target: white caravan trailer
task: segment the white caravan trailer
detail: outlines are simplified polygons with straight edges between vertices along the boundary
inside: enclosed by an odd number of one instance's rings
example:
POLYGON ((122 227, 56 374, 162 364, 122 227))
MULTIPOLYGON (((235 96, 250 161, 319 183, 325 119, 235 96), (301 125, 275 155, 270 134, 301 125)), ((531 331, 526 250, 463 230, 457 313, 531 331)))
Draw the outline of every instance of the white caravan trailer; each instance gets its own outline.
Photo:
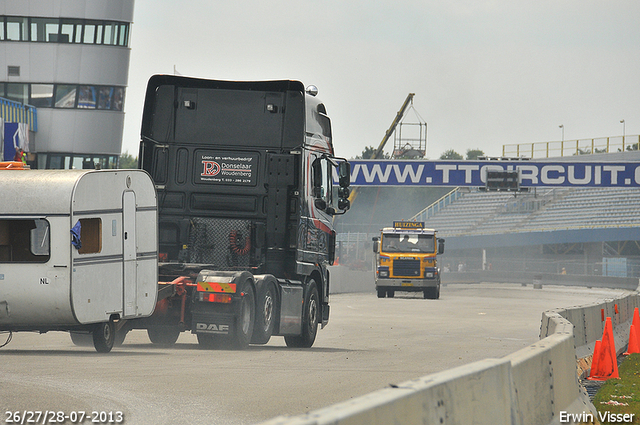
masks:
POLYGON ((157 295, 157 205, 155 188, 149 175, 143 170, 17 170, 0 172, 0 331, 45 331, 58 330, 91 333, 96 351, 107 352, 113 347, 116 321, 149 316, 154 311, 157 295))

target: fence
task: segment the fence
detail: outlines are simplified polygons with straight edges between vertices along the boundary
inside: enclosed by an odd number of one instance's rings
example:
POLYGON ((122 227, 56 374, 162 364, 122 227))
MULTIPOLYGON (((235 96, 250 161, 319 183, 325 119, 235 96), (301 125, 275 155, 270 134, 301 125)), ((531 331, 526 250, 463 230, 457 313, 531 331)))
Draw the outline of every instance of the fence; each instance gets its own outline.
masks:
POLYGON ((515 157, 542 158, 570 156, 574 155, 589 154, 608 153, 629 150, 638 150, 640 146, 640 135, 630 135, 626 136, 606 137, 600 138, 571 140, 563 141, 541 142, 503 145, 502 157, 515 157))
POLYGON ((0 116, 5 122, 20 123, 25 123, 29 124, 29 129, 32 131, 37 132, 37 111, 35 107, 30 105, 26 105, 3 98, 0 97, 0 116))

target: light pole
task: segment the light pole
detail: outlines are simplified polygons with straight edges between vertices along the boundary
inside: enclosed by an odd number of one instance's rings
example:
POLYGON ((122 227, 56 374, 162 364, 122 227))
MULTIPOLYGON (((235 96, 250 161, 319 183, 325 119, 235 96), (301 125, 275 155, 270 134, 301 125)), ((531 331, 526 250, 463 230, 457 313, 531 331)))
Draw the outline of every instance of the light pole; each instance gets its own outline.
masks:
POLYGON ((559 127, 562 131, 562 139, 560 140, 564 141, 564 125, 559 125, 559 127))
POLYGON ((563 156, 564 150, 564 125, 559 125, 559 127, 562 131, 561 149, 561 156, 563 156))
POLYGON ((622 146, 624 152, 625 144, 626 128, 626 124, 624 119, 620 120, 620 122, 623 126, 622 146))

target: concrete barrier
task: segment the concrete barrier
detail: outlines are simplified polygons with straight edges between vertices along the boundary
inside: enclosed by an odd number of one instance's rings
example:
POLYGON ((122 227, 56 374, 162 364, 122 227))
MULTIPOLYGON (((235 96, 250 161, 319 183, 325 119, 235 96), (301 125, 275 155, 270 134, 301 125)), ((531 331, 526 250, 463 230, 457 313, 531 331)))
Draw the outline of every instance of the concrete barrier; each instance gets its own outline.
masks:
POLYGON ((373 271, 367 272, 366 271, 354 270, 344 266, 329 266, 330 278, 330 293, 346 293, 375 292, 375 281, 373 271))
POLYGON ((323 425, 454 424, 501 425, 560 424, 569 414, 598 417, 586 393, 579 383, 576 364, 580 354, 591 355, 596 340, 601 339, 603 330, 602 311, 606 317, 612 317, 617 350, 621 353, 626 345, 634 308, 640 306, 640 294, 636 293, 617 299, 608 300, 602 303, 543 312, 541 322, 540 341, 501 359, 487 359, 413 380, 335 405, 295 417, 276 417, 262 425, 323 425))

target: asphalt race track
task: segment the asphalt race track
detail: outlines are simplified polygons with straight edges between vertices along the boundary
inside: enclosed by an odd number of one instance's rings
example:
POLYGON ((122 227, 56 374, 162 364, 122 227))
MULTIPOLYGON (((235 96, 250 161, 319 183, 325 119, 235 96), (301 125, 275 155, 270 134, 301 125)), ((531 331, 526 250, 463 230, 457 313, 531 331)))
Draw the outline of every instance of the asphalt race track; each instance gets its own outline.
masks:
MULTIPOLYGON (((500 357, 538 341, 541 313, 546 310, 585 304, 626 293, 620 290, 544 286, 541 290, 514 284, 480 284, 476 285, 450 285, 442 288, 440 300, 424 300, 416 294, 397 293, 394 299, 378 299, 374 293, 332 295, 330 324, 320 332, 312 349, 288 349, 282 337, 274 337, 266 346, 252 346, 244 351, 210 351, 199 349, 194 335, 183 333, 173 348, 158 348, 152 345, 143 330, 130 332, 123 345, 106 354, 97 354, 93 348, 73 346, 68 333, 53 332, 45 334, 17 333, 6 347, 0 348, 0 405, 3 424, 8 422, 10 412, 48 411, 86 412, 84 423, 91 423, 91 418, 116 419, 115 412, 122 412, 125 424, 253 424, 281 415, 295 415, 336 403, 414 378, 489 357, 500 357)), ((0 345, 8 335, 0 334, 0 345)))

